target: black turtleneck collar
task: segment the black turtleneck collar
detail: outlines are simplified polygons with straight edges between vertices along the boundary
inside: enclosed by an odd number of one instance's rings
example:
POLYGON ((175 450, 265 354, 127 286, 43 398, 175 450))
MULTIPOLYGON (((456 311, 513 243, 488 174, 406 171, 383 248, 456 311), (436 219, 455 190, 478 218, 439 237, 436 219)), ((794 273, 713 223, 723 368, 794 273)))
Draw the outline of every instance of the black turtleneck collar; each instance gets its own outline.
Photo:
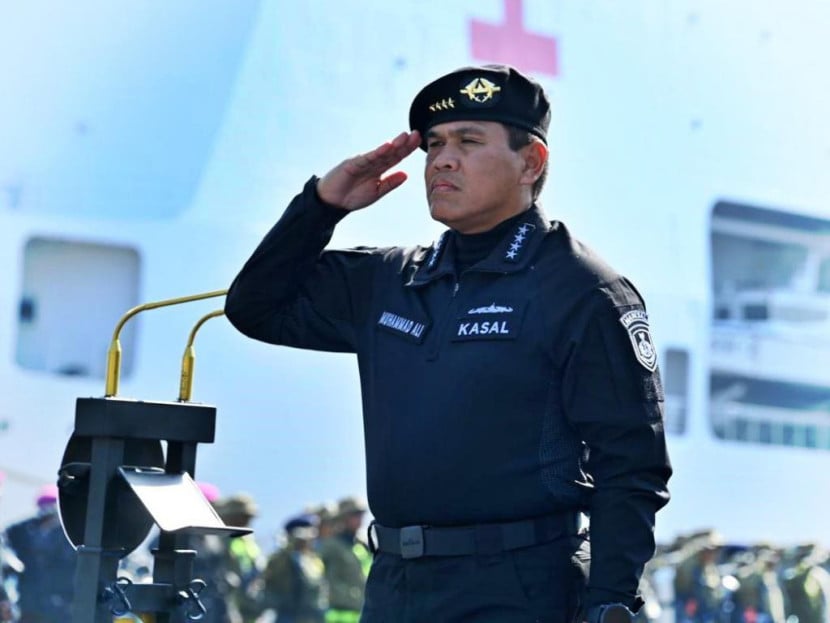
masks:
POLYGON ((522 219, 526 217, 527 211, 524 211, 503 221, 488 231, 474 234, 464 234, 454 230, 452 232, 455 251, 455 270, 458 275, 488 256, 491 252, 503 239, 508 232, 522 219))

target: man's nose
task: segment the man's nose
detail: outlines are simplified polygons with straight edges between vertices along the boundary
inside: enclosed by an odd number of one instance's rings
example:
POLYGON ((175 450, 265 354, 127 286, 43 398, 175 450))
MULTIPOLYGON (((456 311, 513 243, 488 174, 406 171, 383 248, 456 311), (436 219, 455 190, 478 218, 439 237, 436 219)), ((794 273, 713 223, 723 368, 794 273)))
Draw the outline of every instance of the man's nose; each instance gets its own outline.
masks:
POLYGON ((457 155, 457 154, 453 148, 449 146, 444 146, 440 151, 433 159, 432 164, 433 168, 437 170, 457 170, 459 161, 457 155))

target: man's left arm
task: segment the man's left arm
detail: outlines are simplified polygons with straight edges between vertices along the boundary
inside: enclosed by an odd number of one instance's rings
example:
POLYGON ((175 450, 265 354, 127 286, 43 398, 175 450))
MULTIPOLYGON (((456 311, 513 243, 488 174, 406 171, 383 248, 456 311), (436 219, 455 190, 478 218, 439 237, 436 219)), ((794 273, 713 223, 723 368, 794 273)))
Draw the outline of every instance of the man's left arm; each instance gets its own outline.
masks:
POLYGON ((624 284, 598 292, 591 303, 581 334, 575 342, 564 380, 564 399, 567 416, 589 448, 587 471, 594 480, 590 508, 591 572, 583 602, 585 612, 597 613, 597 606, 618 603, 636 611, 639 607, 638 585, 645 563, 653 556, 655 513, 670 500, 667 485, 671 472, 663 428, 663 392, 647 322, 642 302, 634 290, 624 284))

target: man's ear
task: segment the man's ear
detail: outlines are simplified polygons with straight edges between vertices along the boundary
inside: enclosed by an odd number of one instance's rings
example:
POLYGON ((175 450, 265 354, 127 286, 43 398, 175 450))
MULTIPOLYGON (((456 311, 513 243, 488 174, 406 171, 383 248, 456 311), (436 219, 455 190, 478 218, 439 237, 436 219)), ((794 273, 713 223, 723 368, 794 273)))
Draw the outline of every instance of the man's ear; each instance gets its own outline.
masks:
POLYGON ((524 168, 520 182, 532 185, 542 174, 548 157, 549 151, 546 145, 542 141, 535 140, 523 147, 522 150, 524 161, 524 168))

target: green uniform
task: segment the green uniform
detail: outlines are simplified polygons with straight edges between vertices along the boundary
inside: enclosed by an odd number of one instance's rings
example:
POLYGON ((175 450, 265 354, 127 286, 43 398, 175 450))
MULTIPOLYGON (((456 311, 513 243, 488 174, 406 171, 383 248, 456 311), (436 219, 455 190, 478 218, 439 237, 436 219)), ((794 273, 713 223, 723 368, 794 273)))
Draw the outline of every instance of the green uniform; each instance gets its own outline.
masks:
POLYGON ((756 561, 740 570, 738 577, 740 585, 736 595, 739 604, 745 613, 750 609, 757 614, 766 614, 773 623, 784 623, 786 618, 783 592, 775 571, 769 568, 764 561, 756 561))
POLYGON ((228 597, 228 609, 231 620, 246 623, 253 623, 261 613, 261 606, 250 590, 262 571, 262 553, 252 533, 246 535, 232 538, 228 544, 227 559, 227 574, 230 579, 230 591, 228 597))
POLYGON ((357 623, 363 605, 365 586, 372 558, 367 546, 361 542, 353 539, 347 535, 341 534, 324 539, 320 544, 319 553, 325 567, 325 574, 329 589, 329 608, 326 613, 326 623, 357 623))
POLYGON ((269 558, 262 576, 263 584, 263 606, 274 609, 278 614, 277 622, 288 621, 295 623, 323 623, 328 593, 325 582, 323 561, 314 550, 299 550, 290 543, 269 558))
POLYGON ((787 597, 788 607, 788 615, 794 615, 798 617, 798 623, 825 623, 827 619, 828 598, 830 597, 830 574, 823 568, 806 561, 802 561, 798 564, 785 571, 783 585, 787 597))

